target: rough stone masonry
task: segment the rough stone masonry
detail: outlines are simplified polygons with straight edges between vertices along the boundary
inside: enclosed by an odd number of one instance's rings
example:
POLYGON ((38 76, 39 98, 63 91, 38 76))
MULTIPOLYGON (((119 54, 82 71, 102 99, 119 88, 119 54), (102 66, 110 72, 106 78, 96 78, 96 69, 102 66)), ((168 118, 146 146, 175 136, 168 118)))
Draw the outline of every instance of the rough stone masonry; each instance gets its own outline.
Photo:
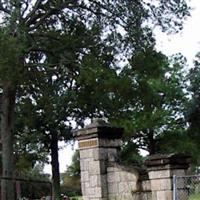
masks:
POLYGON ((102 120, 97 119, 83 129, 77 130, 74 134, 79 143, 81 174, 81 185, 83 197, 83 200, 157 200, 172 200, 172 179, 173 175, 185 175, 189 166, 188 157, 175 155, 156 155, 149 157, 146 163, 148 169, 146 174, 141 174, 139 169, 134 168, 134 166, 130 167, 124 166, 120 164, 119 149, 122 142, 123 128, 114 127, 102 120))

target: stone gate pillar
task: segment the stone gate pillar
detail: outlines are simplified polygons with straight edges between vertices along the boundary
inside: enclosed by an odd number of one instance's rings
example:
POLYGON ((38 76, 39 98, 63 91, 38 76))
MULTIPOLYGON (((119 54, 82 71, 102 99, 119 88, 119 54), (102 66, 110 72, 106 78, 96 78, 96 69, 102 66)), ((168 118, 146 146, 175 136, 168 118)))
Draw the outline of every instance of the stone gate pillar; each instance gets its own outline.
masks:
POLYGON ((81 177, 81 185, 83 197, 84 200, 108 200, 107 174, 107 169, 108 163, 116 162, 118 159, 118 149, 122 142, 121 140, 123 132, 123 129, 121 128, 114 127, 100 119, 97 119, 83 129, 77 131, 73 134, 78 141, 80 155, 81 177))
POLYGON ((187 169, 188 171, 190 161, 190 157, 184 155, 174 154, 169 154, 165 155, 156 155, 150 156, 146 162, 147 167, 149 176, 150 184, 152 195, 152 200, 173 200, 173 175, 179 176, 183 176, 187 174, 187 169))

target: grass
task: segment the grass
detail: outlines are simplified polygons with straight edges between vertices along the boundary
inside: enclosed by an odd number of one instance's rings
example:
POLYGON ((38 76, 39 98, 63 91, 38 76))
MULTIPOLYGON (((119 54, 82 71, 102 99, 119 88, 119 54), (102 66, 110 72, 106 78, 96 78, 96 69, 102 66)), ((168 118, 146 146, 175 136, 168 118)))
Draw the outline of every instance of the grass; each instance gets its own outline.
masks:
POLYGON ((191 195, 189 198, 189 200, 200 200, 200 194, 193 194, 195 195, 191 195))
POLYGON ((70 200, 82 200, 82 197, 80 196, 73 196, 75 197, 70 197, 70 200))

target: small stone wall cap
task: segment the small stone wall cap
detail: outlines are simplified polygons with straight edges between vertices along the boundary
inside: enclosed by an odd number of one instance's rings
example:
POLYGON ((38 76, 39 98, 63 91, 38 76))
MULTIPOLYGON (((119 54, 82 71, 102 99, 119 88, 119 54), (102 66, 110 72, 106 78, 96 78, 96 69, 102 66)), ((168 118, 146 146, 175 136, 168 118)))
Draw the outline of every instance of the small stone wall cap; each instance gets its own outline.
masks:
POLYGON ((149 156, 147 160, 145 162, 147 166, 149 166, 164 165, 169 164, 189 164, 190 162, 190 158, 192 158, 188 155, 184 154, 179 154, 173 153, 171 154, 157 154, 149 156))
POLYGON ((150 155, 148 158, 148 160, 154 160, 166 158, 188 158, 191 156, 181 153, 173 153, 169 154, 158 154, 150 155))
POLYGON ((175 154, 154 154, 149 156, 148 155, 148 160, 155 160, 163 158, 168 158, 172 156, 173 155, 175 154))

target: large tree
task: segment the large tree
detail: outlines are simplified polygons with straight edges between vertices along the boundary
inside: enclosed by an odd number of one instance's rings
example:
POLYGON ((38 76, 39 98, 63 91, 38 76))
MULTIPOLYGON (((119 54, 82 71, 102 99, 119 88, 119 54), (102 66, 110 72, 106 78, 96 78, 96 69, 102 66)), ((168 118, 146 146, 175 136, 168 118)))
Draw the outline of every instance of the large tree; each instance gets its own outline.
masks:
MULTIPOLYGON (((97 40, 97 27, 88 31, 84 26, 77 28, 78 32, 71 30, 68 33, 62 34, 61 42, 65 44, 66 48, 65 50, 54 52, 55 56, 49 55, 49 59, 57 62, 58 55, 68 53, 67 49, 70 49, 70 57, 68 61, 70 68, 60 67, 59 70, 53 70, 45 69, 40 75, 40 80, 23 88, 27 91, 27 95, 18 99, 17 107, 18 111, 17 122, 18 127, 16 136, 20 144, 28 143, 26 148, 30 149, 28 146, 38 145, 38 150, 43 149, 44 152, 50 152, 51 158, 53 180, 54 192, 56 198, 59 198, 60 192, 59 164, 58 159, 58 141, 65 140, 69 140, 71 136, 71 129, 70 120, 76 120, 77 124, 81 124, 85 117, 91 117, 91 115, 98 115, 103 111, 103 108, 108 111, 107 107, 110 107, 111 103, 108 93, 117 85, 112 82, 117 81, 117 75, 114 69, 109 68, 109 64, 114 57, 110 55, 106 46, 102 44, 100 40, 97 40), (83 46, 85 49, 84 55, 82 55, 82 50, 83 46), (76 39, 76 44, 71 43, 76 39), (80 35, 80 29, 83 30, 80 35), (25 116, 30 115, 28 119, 25 116), (107 87, 110 83, 111 87, 107 87), (87 76, 91 73, 91 76, 87 76)), ((50 45, 55 46, 51 41, 50 45)), ((79 26, 75 22, 76 28, 79 26)), ((47 64, 52 62, 47 60, 47 64)))
POLYGON ((199 144, 200 134, 199 135, 200 127, 200 122, 199 124, 200 118, 200 102, 199 104, 200 96, 200 81, 199 83, 200 75, 200 54, 198 53, 195 58, 194 63, 195 67, 191 69, 190 70, 188 76, 188 84, 189 96, 189 100, 187 106, 187 111, 185 114, 186 118, 188 122, 188 133, 187 138, 188 136, 188 141, 190 141, 190 151, 192 152, 192 156, 195 167, 200 165, 199 148, 200 148, 199 144))
MULTIPOLYGON (((164 29, 169 28, 170 30, 179 29, 185 16, 188 16, 188 7, 184 0, 180 1, 172 0, 167 3, 162 1, 157 4, 153 2, 141 1, 82 1, 61 0, 53 1, 47 0, 43 1, 39 0, 2 0, 0 3, 0 12, 2 17, 1 21, 0 34, 1 45, 0 48, 1 53, 0 58, 0 79, 2 91, 2 105, 1 124, 3 176, 11 178, 14 170, 13 161, 13 142, 15 105, 18 95, 23 97, 24 93, 23 86, 28 85, 40 80, 38 72, 45 72, 44 68, 50 68, 57 71, 60 66, 66 66, 66 68, 71 68, 68 64, 68 56, 62 56, 59 63, 46 63, 49 57, 49 52, 52 56, 56 48, 50 49, 45 45, 50 41, 54 41, 66 30, 73 25, 75 19, 89 28, 94 24, 101 26, 101 38, 105 44, 116 47, 114 51, 109 52, 116 57, 115 65, 117 63, 120 51, 123 49, 128 53, 141 47, 144 42, 149 42, 148 39, 151 35, 149 26, 146 22, 150 20, 156 25, 161 25, 164 29)), ((2 199, 14 199, 13 187, 3 180, 2 189, 2 199)), ((114 63, 109 65, 114 67, 114 63)), ((58 45, 61 47, 63 43, 58 45)))
POLYGON ((160 52, 158 52, 152 47, 151 47, 139 52, 130 59, 130 64, 121 71, 121 76, 129 76, 131 80, 132 90, 121 112, 119 118, 124 117, 121 121, 127 132, 127 137, 136 143, 138 148, 145 150, 150 154, 154 154, 159 152, 163 152, 164 148, 160 145, 164 139, 170 134, 176 135, 181 128, 182 132, 186 126, 184 123, 184 103, 186 100, 184 90, 185 86, 184 79, 184 73, 183 68, 185 64, 184 58, 178 55, 174 57, 171 61, 164 55, 160 52))

